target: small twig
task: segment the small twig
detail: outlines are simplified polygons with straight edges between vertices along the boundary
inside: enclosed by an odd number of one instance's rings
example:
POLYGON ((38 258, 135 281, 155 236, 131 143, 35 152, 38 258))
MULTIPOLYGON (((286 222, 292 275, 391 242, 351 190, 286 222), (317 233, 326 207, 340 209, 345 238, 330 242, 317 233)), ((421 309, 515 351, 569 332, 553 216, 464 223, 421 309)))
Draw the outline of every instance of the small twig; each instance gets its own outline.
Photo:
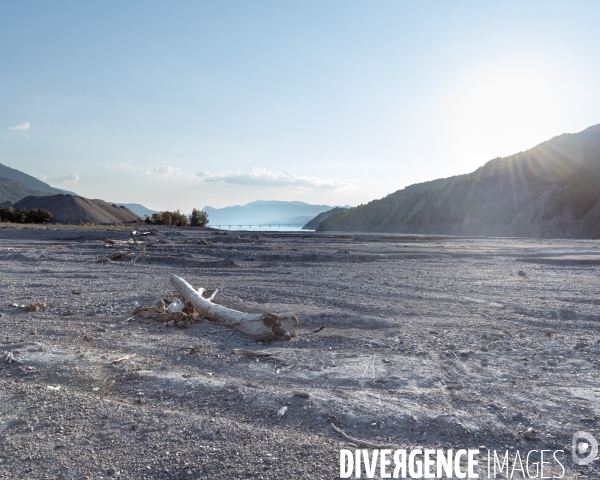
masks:
POLYGON ((124 324, 136 318, 138 316, 136 315, 135 315, 131 317, 122 322, 121 324, 124 324))
POLYGON ((211 294, 209 298, 206 299, 210 302, 212 302, 213 301, 215 297, 218 292, 218 289, 214 289, 216 290, 211 294))
POLYGON ((317 333, 325 329, 326 327, 326 325, 324 325, 315 330, 311 332, 307 333, 308 334, 306 335, 311 334, 317 333))
POLYGON ((137 354, 133 354, 131 355, 125 356, 115 360, 111 362, 113 366, 114 366, 122 362, 130 359, 135 357, 136 355, 137 354))
POLYGON ((331 425, 335 431, 354 444, 360 446, 376 449, 393 449, 393 447, 388 445, 383 445, 377 444, 370 442, 357 439, 348 435, 332 423, 331 425))
POLYGON ((132 265, 135 265, 138 259, 144 255, 145 254, 145 250, 146 246, 144 245, 142 248, 142 250, 136 257, 132 259, 132 265))

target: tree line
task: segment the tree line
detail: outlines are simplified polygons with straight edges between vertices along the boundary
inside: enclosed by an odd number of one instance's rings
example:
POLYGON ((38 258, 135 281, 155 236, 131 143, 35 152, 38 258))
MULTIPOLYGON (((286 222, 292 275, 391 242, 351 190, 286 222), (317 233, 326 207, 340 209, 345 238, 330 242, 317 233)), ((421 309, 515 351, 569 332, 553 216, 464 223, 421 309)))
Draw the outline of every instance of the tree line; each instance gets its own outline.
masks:
POLYGON ((43 223, 47 222, 52 218, 52 214, 48 211, 44 209, 33 209, 29 211, 23 210, 18 210, 11 207, 0 207, 0 222, 25 223, 43 223))
POLYGON ((207 213, 203 211, 194 208, 190 217, 189 218, 178 210, 174 211, 165 211, 153 213, 152 216, 145 216, 144 222, 147 224, 156 225, 195 226, 205 227, 209 222, 207 213))

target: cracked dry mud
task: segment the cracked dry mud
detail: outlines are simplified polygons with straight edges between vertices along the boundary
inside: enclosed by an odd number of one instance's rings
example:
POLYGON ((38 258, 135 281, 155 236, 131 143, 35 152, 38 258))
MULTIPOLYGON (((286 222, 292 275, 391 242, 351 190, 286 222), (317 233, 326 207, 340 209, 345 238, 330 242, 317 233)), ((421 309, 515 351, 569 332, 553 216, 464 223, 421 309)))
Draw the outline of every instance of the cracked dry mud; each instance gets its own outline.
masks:
MULTIPOLYGON (((25 346, 7 348, 20 363, 0 363, 0 478, 156 478, 225 479, 338 478, 340 448, 352 448, 330 427, 332 422, 355 438, 402 447, 527 449, 569 449, 573 433, 582 429, 599 438, 600 241, 428 237, 422 236, 233 232, 216 236, 210 230, 164 229, 139 239, 153 243, 134 266, 127 256, 109 263, 96 260, 124 247, 106 246, 104 238, 129 240, 129 230, 39 228, 23 229, 0 229, 0 343, 25 342, 25 346), (127 322, 137 304, 152 306, 158 299, 176 298, 168 276, 174 272, 196 287, 219 290, 215 302, 247 312, 295 312, 300 320, 299 337, 288 342, 260 343, 206 320, 182 330, 139 317, 127 322), (233 353, 234 348, 272 353, 285 362, 251 358, 233 353), (24 312, 21 306, 39 302, 48 304, 36 312, 24 312), (528 440, 523 435, 531 426, 540 439, 528 440), (328 326, 318 333, 308 334, 322 325, 328 326), (281 418, 276 411, 289 407, 281 418)), ((566 478, 599 478, 596 462, 581 468, 569 463, 566 478)))

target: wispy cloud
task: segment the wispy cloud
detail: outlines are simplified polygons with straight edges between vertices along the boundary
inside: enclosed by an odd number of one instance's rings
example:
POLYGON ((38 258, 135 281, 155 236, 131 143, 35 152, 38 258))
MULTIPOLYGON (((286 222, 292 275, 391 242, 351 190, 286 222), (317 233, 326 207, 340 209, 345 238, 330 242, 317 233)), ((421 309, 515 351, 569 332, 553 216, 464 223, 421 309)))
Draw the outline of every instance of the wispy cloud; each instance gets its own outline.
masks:
POLYGON ((279 171, 263 168, 254 168, 249 172, 229 171, 218 173, 212 173, 205 171, 198 172, 196 176, 202 178, 208 182, 222 182, 241 185, 267 187, 303 187, 332 189, 346 187, 350 185, 336 180, 319 178, 308 176, 298 175, 285 171, 279 171))
POLYGON ((71 173, 65 175, 52 177, 47 179, 48 184, 49 183, 59 184, 72 183, 77 183, 80 179, 79 175, 76 173, 71 173))
POLYGON ((147 175, 148 174, 171 175, 181 172, 180 171, 180 170, 181 169, 167 165, 165 166, 156 167, 146 170, 147 175))
POLYGON ((9 130, 15 130, 19 131, 26 132, 30 127, 31 126, 29 122, 25 122, 22 124, 18 125, 9 127, 9 130))

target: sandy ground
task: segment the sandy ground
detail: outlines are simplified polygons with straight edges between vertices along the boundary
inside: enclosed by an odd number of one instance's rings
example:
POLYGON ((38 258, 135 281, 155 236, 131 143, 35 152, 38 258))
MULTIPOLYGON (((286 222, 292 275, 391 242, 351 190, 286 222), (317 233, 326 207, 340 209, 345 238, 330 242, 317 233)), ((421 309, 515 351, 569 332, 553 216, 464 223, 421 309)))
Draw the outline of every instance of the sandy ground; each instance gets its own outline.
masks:
POLYGON ((17 348, 0 345, 0 352, 11 352, 20 363, 0 362, 0 478, 43 478, 326 479, 339 478, 339 448, 354 448, 330 427, 332 422, 353 437, 403 448, 480 448, 516 451, 567 448, 565 478, 600 478, 597 462, 581 468, 569 461, 572 434, 580 429, 600 438, 599 330, 600 322, 600 241, 584 240, 483 239, 415 236, 232 232, 218 236, 207 230, 166 229, 138 239, 154 243, 134 266, 129 258, 100 263, 96 259, 124 248, 106 245, 104 238, 128 240, 130 231, 46 228, 0 228, 0 343, 25 343, 17 348), (168 276, 173 273, 217 293, 215 302, 249 312, 294 311, 300 319, 299 337, 289 342, 260 343, 206 320, 183 330, 145 319, 129 320, 136 305, 153 305, 157 299, 175 298, 168 276), (257 360, 232 353, 237 348, 275 353, 286 362, 257 360), (48 305, 35 312, 26 312, 20 307, 40 301, 48 305), (281 406, 288 406, 285 416, 276 416, 281 406), (535 433, 528 440, 523 434, 531 427, 535 433), (113 366, 114 359, 135 355, 113 366), (322 332, 309 333, 324 324, 322 332))

